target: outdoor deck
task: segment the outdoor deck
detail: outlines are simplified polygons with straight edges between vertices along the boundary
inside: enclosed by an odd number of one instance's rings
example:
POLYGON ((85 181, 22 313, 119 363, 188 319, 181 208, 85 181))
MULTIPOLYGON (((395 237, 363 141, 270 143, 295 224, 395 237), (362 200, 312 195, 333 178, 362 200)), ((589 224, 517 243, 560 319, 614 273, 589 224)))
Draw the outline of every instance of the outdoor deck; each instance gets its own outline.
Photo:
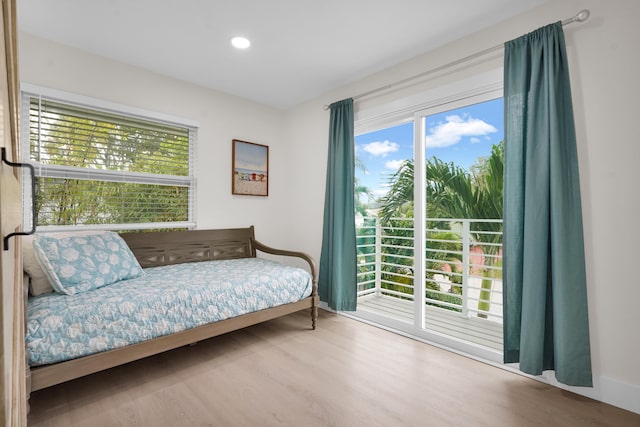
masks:
MULTIPOLYGON (((503 348, 502 331, 503 325, 497 322, 477 317, 471 317, 467 318, 454 311, 431 306, 427 306, 425 310, 425 329, 430 332, 434 332, 485 347, 491 350, 501 352, 503 348)), ((377 295, 371 294, 359 297, 356 316, 371 320, 368 315, 380 316, 398 323, 403 323, 409 326, 413 324, 414 305, 412 301, 384 295, 377 295)))

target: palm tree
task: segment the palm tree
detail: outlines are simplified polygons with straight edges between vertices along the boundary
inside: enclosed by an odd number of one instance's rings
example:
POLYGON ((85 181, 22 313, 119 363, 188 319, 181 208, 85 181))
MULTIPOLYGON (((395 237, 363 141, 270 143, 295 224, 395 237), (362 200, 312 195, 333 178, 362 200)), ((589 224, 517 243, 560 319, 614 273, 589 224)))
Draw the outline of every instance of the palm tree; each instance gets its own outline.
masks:
MULTIPOLYGON (((366 211, 368 207, 368 203, 363 203, 361 199, 364 195, 369 202, 372 198, 372 194, 369 188, 361 184, 356 176, 354 176, 354 199, 355 209, 356 213, 360 213, 364 217, 368 216, 367 215, 366 211)), ((360 170, 364 173, 367 172, 365 164, 356 156, 354 162, 355 168, 360 170)))
MULTIPOLYGON (((427 218, 454 218, 497 219, 502 218, 503 195, 502 197, 504 147, 502 142, 493 146, 491 153, 487 158, 479 158, 470 173, 452 162, 447 163, 435 157, 428 159, 426 164, 427 188, 427 218)), ((380 219, 385 220, 401 214, 408 207, 413 207, 414 173, 413 160, 407 160, 390 179, 390 190, 381 200, 380 219)), ((500 234, 485 234, 481 231, 500 232, 502 227, 500 223, 471 223, 472 239, 482 245, 484 253, 490 256, 486 260, 478 309, 486 312, 490 309, 491 272, 496 260, 495 256, 499 251, 501 239, 500 234)), ((478 317, 487 317, 481 312, 478 317)), ((435 224, 428 227, 437 228, 435 224)))
POLYGON ((381 203, 378 215, 381 221, 385 222, 389 221, 392 217, 400 217, 413 216, 414 184, 414 164, 412 159, 407 159, 389 179, 390 187, 386 195, 381 198, 381 203))
MULTIPOLYGON (((372 198, 372 194, 369 188, 361 184, 356 176, 354 176, 354 203, 355 215, 360 214, 362 218, 363 222, 357 225, 356 236, 358 247, 358 282, 369 282, 375 278, 375 268, 370 265, 370 261, 375 257, 375 228, 371 223, 371 219, 367 218, 367 209, 372 198), (368 202, 362 202, 365 197, 368 202)), ((360 170, 366 174, 366 166, 356 155, 354 164, 355 168, 360 170)))
MULTIPOLYGON (((487 219, 497 219, 502 218, 503 195, 503 168, 504 148, 502 143, 494 145, 488 158, 479 158, 470 173, 452 163, 445 163, 436 158, 432 158, 427 164, 427 201, 440 213, 436 217, 487 219)), ((484 253, 488 255, 485 261, 480 295, 478 305, 479 312, 478 317, 487 317, 484 313, 489 311, 491 293, 493 268, 497 260, 496 256, 500 250, 502 223, 481 223, 473 222, 470 229, 473 240, 481 245, 484 253), (482 231, 492 232, 497 234, 486 234, 482 231)))

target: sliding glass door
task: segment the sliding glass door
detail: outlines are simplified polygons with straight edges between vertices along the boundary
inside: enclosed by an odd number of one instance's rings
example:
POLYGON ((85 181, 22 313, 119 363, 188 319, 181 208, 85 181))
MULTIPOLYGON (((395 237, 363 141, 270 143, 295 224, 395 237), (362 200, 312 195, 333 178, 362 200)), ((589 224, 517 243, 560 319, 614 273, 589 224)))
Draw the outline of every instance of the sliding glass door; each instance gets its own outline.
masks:
POLYGON ((498 361, 502 343, 502 284, 501 279, 502 229, 503 104, 499 90, 448 103, 415 112, 410 121, 356 135, 357 181, 358 269, 358 315, 391 328, 498 361))
POLYGON ((413 180, 414 126, 412 120, 356 136, 356 217, 358 252, 358 293, 360 306, 383 318, 384 323, 401 323, 405 328, 414 324, 413 305, 415 292, 414 263, 413 180))
POLYGON ((502 284, 501 280, 502 248, 502 187, 503 165, 503 106, 502 97, 468 104, 457 108, 440 107, 418 112, 415 117, 421 123, 420 146, 425 151, 419 153, 424 170, 420 172, 424 203, 419 212, 425 214, 421 219, 424 242, 420 242, 421 251, 424 255, 424 317, 420 318, 424 330, 499 352, 502 348, 502 284))

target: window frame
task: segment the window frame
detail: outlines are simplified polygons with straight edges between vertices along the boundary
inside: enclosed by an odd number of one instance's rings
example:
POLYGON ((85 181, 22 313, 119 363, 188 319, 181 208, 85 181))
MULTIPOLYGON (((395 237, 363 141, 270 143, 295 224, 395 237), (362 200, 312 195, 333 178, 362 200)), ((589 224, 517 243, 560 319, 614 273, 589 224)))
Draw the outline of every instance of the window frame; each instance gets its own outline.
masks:
MULTIPOLYGON (((197 121, 151 111, 139 108, 75 94, 35 85, 22 83, 21 88, 21 106, 20 143, 24 161, 34 166, 36 177, 86 179, 114 182, 159 185, 177 185, 186 187, 188 192, 187 211, 187 220, 183 221, 100 224, 55 225, 35 226, 38 232, 73 230, 132 230, 185 228, 192 229, 197 227, 195 212, 196 192, 195 152, 199 125, 197 121), (45 165, 30 159, 30 98, 38 98, 100 113, 113 114, 134 119, 183 128, 189 132, 189 154, 188 175, 182 176, 136 172, 88 169, 59 165, 45 165)), ((32 193, 31 179, 26 170, 23 179, 23 215, 25 224, 32 224, 35 220, 31 203, 35 203, 32 193)))
MULTIPOLYGON (((410 122, 414 124, 414 254, 423 254, 426 243, 425 223, 426 215, 426 175, 424 162, 415 159, 426 159, 425 137, 426 133, 424 117, 503 97, 503 67, 499 66, 491 70, 462 78, 450 83, 374 106, 361 108, 355 111, 354 136, 360 135, 410 122)), ((414 256, 414 294, 420 297, 414 299, 413 323, 409 324, 373 314, 359 313, 357 317, 380 324, 409 335, 457 351, 497 363, 501 363, 502 357, 501 353, 447 336, 434 333, 425 328, 425 293, 426 289, 425 272, 426 260, 424 256, 414 256)))

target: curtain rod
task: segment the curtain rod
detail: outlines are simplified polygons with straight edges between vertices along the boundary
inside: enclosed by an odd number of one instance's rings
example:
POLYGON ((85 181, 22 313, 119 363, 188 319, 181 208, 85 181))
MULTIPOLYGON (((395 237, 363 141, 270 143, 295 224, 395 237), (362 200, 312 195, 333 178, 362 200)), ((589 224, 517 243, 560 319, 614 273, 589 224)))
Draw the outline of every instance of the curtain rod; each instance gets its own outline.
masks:
MULTIPOLYGON (((352 97, 353 101, 371 95, 378 92, 384 91, 393 87, 407 83, 426 76, 455 66, 486 55, 499 50, 504 47, 504 44, 500 44, 451 62, 409 77, 371 90, 352 97)), ((564 20, 560 23, 564 26, 576 22, 584 22, 590 17, 590 11, 586 9, 583 9, 574 16, 564 20)), ((324 105, 324 110, 327 110, 331 107, 328 105, 324 105)))

